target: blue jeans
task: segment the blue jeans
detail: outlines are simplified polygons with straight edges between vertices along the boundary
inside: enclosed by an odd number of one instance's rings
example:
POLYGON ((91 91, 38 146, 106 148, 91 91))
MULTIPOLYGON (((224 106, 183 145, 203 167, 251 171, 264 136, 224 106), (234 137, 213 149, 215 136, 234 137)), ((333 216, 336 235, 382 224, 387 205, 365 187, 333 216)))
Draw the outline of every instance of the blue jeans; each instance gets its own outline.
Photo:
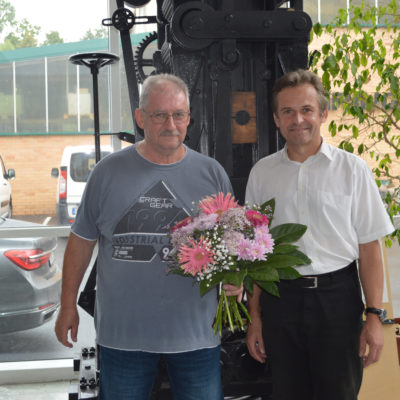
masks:
POLYGON ((212 348, 180 353, 161 354, 137 351, 123 351, 100 346, 100 389, 99 400, 146 400, 150 398, 155 379, 158 372, 158 360, 163 357, 168 373, 170 385, 174 400, 223 400, 220 364, 220 346, 212 348))

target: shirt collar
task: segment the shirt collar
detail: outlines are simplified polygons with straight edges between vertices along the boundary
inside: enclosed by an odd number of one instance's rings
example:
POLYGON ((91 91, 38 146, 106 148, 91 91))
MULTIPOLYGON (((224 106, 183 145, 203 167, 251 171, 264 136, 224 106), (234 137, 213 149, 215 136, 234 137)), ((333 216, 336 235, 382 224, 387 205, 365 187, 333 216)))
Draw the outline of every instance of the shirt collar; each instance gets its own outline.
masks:
MULTIPOLYGON (((331 160, 333 159, 332 149, 331 148, 322 138, 322 142, 320 148, 316 154, 308 158, 306 161, 313 159, 318 158, 320 154, 331 160)), ((282 150, 282 159, 286 161, 293 162, 288 156, 287 150, 287 146, 286 143, 284 147, 282 150)))

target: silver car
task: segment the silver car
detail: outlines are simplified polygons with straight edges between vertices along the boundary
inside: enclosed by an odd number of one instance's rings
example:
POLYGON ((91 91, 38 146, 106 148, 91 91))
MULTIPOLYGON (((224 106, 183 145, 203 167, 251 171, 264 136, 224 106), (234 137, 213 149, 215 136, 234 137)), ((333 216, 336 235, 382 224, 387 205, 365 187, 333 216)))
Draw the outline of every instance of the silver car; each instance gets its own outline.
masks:
MULTIPOLYGON (((55 314, 59 306, 61 286, 61 270, 55 259, 54 251, 57 244, 57 239, 48 237, 38 237, 36 238, 0 238, 0 333, 7 333, 35 328, 49 321, 55 314)), ((0 218, 0 229, 19 228, 39 225, 29 222, 0 218)))

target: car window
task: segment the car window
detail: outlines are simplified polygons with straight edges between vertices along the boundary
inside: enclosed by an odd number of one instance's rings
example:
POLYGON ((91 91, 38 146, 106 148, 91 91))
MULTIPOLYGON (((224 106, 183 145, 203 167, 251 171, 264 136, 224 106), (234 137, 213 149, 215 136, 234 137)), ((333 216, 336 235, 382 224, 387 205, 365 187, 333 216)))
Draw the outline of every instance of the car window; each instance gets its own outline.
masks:
MULTIPOLYGON (((82 152, 78 153, 71 154, 71 161, 70 174, 72 179, 76 182, 87 182, 90 173, 93 169, 96 163, 95 156, 95 152, 89 153, 82 152)), ((110 153, 109 152, 101 152, 101 159, 110 153)))

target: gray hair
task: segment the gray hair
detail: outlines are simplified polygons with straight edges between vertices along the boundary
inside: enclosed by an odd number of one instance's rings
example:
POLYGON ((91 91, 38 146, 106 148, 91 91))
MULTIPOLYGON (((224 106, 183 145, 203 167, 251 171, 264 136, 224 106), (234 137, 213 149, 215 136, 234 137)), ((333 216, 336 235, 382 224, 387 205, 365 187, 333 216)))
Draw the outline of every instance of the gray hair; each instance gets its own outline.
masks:
POLYGON ((151 75, 147 77, 142 86, 142 89, 139 101, 139 108, 143 110, 148 104, 150 92, 157 86, 161 86, 167 82, 174 84, 177 88, 183 92, 186 96, 188 109, 190 108, 189 93, 188 87, 184 81, 180 78, 176 76, 171 74, 163 73, 164 74, 151 75))
POLYGON ((280 92, 286 88, 291 87, 295 87, 306 84, 312 85, 315 89, 317 93, 318 97, 318 102, 320 111, 320 115, 328 106, 328 101, 326 93, 321 80, 316 74, 308 70, 300 69, 296 70, 288 73, 278 79, 275 83, 272 92, 272 108, 274 113, 277 114, 278 112, 278 106, 277 97, 280 92))

